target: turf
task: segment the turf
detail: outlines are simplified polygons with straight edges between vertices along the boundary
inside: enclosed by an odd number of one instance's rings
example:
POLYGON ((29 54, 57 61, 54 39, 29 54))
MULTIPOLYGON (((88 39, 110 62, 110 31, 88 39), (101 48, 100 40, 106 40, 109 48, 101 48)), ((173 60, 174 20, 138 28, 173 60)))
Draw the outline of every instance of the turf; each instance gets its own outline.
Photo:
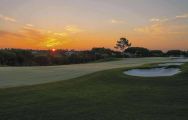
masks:
POLYGON ((99 71, 106 70, 114 68, 126 67, 135 66, 139 66, 148 63, 165 62, 169 61, 173 61, 172 59, 168 58, 154 57, 150 57, 152 58, 128 58, 117 61, 113 61, 98 63, 78 64, 71 65, 53 66, 47 66, 43 67, 39 66, 33 67, 0 67, 0 88, 15 87, 29 85, 33 85, 45 83, 67 80, 85 75, 99 71))
POLYGON ((3 89, 0 90, 0 119, 3 120, 187 120, 188 116, 187 112, 188 110, 188 63, 181 67, 183 72, 175 76, 169 77, 148 78, 127 76, 122 73, 125 69, 115 69, 98 72, 78 78, 67 81, 63 81, 54 83, 50 83, 41 85, 37 85, 28 87, 23 87, 3 89))
POLYGON ((111 57, 113 58, 106 58, 94 61, 95 62, 90 62, 93 63, 98 63, 105 62, 118 61, 125 59, 123 58, 115 58, 111 57))

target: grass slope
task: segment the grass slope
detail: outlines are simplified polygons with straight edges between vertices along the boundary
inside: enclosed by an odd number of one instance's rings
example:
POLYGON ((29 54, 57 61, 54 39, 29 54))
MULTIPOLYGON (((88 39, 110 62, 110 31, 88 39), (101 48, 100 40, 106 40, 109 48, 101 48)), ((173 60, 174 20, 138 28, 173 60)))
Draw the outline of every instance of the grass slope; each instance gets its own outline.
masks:
POLYGON ((34 86, 26 87, 3 89, 0 90, 0 119, 3 120, 187 120, 188 116, 187 112, 188 110, 188 63, 182 67, 183 72, 182 73, 172 77, 146 78, 138 77, 134 77, 123 75, 122 72, 126 69, 116 69, 99 72, 68 81, 65 81, 48 84, 38 85, 34 86))

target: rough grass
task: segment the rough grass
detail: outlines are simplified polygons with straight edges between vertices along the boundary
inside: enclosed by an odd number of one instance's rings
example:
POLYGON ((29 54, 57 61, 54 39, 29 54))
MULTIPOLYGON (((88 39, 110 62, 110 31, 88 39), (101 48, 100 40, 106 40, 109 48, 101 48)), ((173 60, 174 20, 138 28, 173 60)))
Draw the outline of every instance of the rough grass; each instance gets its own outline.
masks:
POLYGON ((108 70, 91 74, 78 78, 67 81, 63 81, 54 83, 50 83, 42 85, 38 85, 26 87, 3 89, 0 90, 0 116, 1 120, 187 120, 188 116, 187 112, 188 110, 188 64, 185 64, 182 68, 183 72, 175 76, 169 77, 164 77, 150 78, 126 76, 122 72, 128 69, 123 68, 108 70))
POLYGON ((32 85, 45 83, 57 81, 66 80, 78 77, 89 74, 94 72, 111 69, 115 68, 137 66, 149 63, 162 62, 172 61, 168 58, 131 58, 129 59, 125 59, 117 61, 106 62, 98 63, 83 64, 71 65, 56 66, 42 67, 0 67, 0 88, 12 87, 28 85, 32 85))

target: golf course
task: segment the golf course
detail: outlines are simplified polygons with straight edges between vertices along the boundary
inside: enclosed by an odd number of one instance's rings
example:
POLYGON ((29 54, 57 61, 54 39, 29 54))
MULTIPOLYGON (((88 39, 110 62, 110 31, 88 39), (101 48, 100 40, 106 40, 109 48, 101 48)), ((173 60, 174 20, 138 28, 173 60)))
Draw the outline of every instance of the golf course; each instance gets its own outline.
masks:
POLYGON ((0 0, 0 120, 188 120, 188 0, 83 0, 0 0))
POLYGON ((0 94, 0 119, 3 120, 187 120, 188 102, 188 63, 179 66, 181 72, 173 76, 163 77, 140 77, 130 76, 122 73, 125 71, 136 68, 144 69, 145 68, 150 68, 158 64, 170 62, 176 62, 179 60, 168 58, 132 58, 128 59, 124 59, 117 61, 73 65, 42 67, 0 67, 0 81, 1 85, 0 94))

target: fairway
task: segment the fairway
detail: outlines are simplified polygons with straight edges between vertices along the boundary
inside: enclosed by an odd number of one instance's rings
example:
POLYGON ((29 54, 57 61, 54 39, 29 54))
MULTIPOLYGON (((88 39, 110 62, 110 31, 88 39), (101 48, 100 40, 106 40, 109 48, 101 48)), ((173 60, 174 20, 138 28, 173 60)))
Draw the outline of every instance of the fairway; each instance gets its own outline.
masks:
POLYGON ((113 69, 94 73, 81 77, 70 80, 27 87, 0 89, 0 114, 1 120, 187 120, 188 116, 187 112, 188 110, 188 64, 185 64, 181 67, 182 73, 176 75, 171 77, 161 77, 151 78, 135 77, 124 75, 123 72, 128 68, 113 69))
POLYGON ((111 69, 118 68, 128 67, 137 66, 150 63, 167 62, 171 62, 175 61, 169 58, 165 58, 157 57, 159 58, 153 57, 150 58, 130 58, 124 59, 117 61, 106 62, 96 63, 83 64, 67 65, 58 66, 38 67, 0 67, 0 88, 14 87, 19 86, 32 85, 45 83, 58 81, 71 79, 74 78, 89 74, 94 72, 111 69))

